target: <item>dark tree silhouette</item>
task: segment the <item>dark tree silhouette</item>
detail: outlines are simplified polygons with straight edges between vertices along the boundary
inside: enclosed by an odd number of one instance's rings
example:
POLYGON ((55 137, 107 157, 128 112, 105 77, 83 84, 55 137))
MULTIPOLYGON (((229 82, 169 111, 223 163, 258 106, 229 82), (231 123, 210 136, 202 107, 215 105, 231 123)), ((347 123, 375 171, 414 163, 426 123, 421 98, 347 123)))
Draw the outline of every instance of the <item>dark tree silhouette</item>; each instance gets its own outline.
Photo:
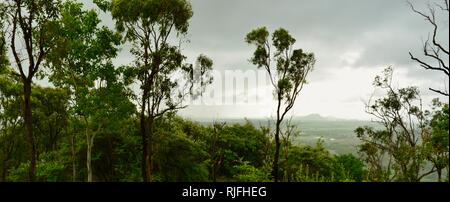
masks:
POLYGON ((31 104, 32 82, 36 75, 39 71, 46 56, 51 49, 54 43, 54 38, 52 32, 52 28, 56 20, 59 16, 59 7, 60 1, 34 0, 24 1, 26 0, 11 0, 0 3, 4 14, 0 20, 10 25, 6 31, 9 36, 10 50, 14 57, 13 66, 19 70, 21 81, 23 85, 23 115, 25 124, 28 143, 30 150, 29 180, 34 182, 36 173, 36 162, 38 157, 35 138, 33 131, 32 108, 31 104), (20 44, 22 47, 16 46, 20 44))
POLYGON ((259 68, 264 68, 269 75, 271 83, 275 91, 275 98, 277 101, 277 114, 275 136, 275 153, 272 174, 275 182, 278 182, 278 167, 280 144, 281 125, 286 115, 293 107, 298 96, 305 84, 307 75, 311 72, 314 66, 315 62, 314 54, 305 52, 301 49, 293 49, 293 46, 296 41, 285 29, 281 28, 275 31, 272 35, 272 42, 275 49, 272 57, 271 46, 269 39, 269 33, 266 27, 262 27, 254 30, 247 34, 245 39, 248 44, 256 45, 256 49, 253 56, 250 61, 259 68), (271 64, 272 61, 276 61, 275 65, 271 64))
MULTIPOLYGON (((409 51, 410 58, 421 65, 424 68, 428 70, 436 71, 444 73, 449 78, 449 66, 448 62, 449 54, 449 49, 443 43, 438 40, 438 30, 439 32, 438 24, 436 16, 436 11, 442 11, 445 16, 446 14, 448 20, 449 9, 449 5, 448 0, 443 0, 443 4, 439 4, 435 3, 434 5, 428 4, 428 11, 426 12, 416 9, 412 3, 408 1, 409 6, 411 7, 412 11, 423 17, 428 23, 432 25, 433 30, 431 40, 429 36, 423 45, 423 53, 426 58, 420 58, 415 56, 409 51)), ((448 97, 449 95, 448 89, 444 90, 440 90, 433 88, 428 88, 432 91, 448 97)))

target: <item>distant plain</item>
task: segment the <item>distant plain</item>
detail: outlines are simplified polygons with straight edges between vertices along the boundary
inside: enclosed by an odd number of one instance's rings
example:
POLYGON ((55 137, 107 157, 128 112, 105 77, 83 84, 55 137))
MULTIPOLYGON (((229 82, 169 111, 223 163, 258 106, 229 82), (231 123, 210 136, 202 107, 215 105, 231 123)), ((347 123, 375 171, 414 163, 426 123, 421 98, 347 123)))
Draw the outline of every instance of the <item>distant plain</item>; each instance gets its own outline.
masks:
MULTIPOLYGON (((301 145, 309 145, 314 146, 319 139, 323 140, 325 148, 329 150, 333 154, 349 154, 347 153, 357 154, 357 147, 360 143, 354 131, 361 126, 370 126, 376 128, 381 128, 380 124, 371 121, 357 120, 351 120, 327 117, 323 117, 317 114, 314 114, 306 116, 292 118, 291 124, 296 126, 300 133, 300 135, 292 138, 294 144, 301 145)), ((205 125, 211 124, 215 122, 223 122, 229 124, 242 124, 246 122, 246 119, 224 119, 217 120, 211 119, 197 119, 197 121, 205 125)), ((257 127, 269 125, 269 119, 262 119, 247 119, 249 121, 257 127)), ((275 124, 271 123, 272 129, 275 124)))

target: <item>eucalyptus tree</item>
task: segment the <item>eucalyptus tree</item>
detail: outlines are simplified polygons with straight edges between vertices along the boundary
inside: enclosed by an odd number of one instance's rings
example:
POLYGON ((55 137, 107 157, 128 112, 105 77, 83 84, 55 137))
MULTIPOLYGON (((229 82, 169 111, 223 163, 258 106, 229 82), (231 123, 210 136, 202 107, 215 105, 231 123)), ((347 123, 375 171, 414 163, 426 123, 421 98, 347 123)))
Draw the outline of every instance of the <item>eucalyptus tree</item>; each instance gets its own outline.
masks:
POLYGON ((376 122, 380 123, 383 129, 377 130, 371 127, 360 127, 355 130, 357 137, 363 142, 359 147, 359 153, 366 164, 368 164, 368 176, 370 180, 377 181, 407 181, 414 182, 419 181, 426 176, 436 172, 436 166, 426 170, 422 169, 426 163, 428 154, 426 146, 427 141, 430 131, 428 128, 427 114, 429 113, 422 108, 422 101, 417 87, 410 87, 395 89, 392 84, 393 69, 390 67, 384 70, 384 75, 375 77, 374 86, 386 92, 385 96, 369 102, 366 106, 366 112, 374 117, 376 122))
POLYGON ((60 0, 51 1, 45 0, 7 0, 0 3, 3 15, 1 21, 9 25, 5 31, 13 58, 12 66, 18 70, 23 86, 23 115, 26 128, 27 140, 29 148, 30 161, 29 174, 29 180, 34 182, 36 173, 37 150, 33 130, 32 110, 31 99, 32 84, 33 80, 40 71, 43 63, 48 53, 54 47, 54 35, 53 28, 56 21, 59 17, 59 10, 60 0))
MULTIPOLYGON (((91 182, 93 180, 92 161, 93 148, 96 135, 103 132, 109 128, 114 127, 115 122, 119 121, 134 112, 134 106, 129 100, 130 93, 121 77, 121 68, 115 68, 111 60, 116 57, 121 38, 119 34, 106 27, 100 27, 100 20, 97 13, 94 9, 86 11, 82 9, 83 4, 75 1, 67 1, 61 8, 61 19, 56 26, 58 30, 56 48, 49 54, 48 61, 48 66, 51 70, 50 80, 57 86, 67 89, 71 95, 71 111, 76 121, 81 121, 84 126, 84 131, 87 146, 86 155, 87 181, 91 182)), ((75 133, 73 133, 71 142, 73 166, 73 179, 76 180, 76 166, 74 162, 75 156, 75 133)))
MULTIPOLYGON (((140 113, 140 132, 142 139, 142 157, 141 168, 143 181, 152 181, 152 169, 153 143, 152 139, 155 119, 164 115, 169 112, 173 112, 187 106, 183 103, 189 94, 193 93, 188 83, 199 83, 199 79, 207 77, 206 72, 199 71, 192 65, 184 63, 186 58, 181 52, 181 43, 185 38, 193 12, 190 3, 186 0, 114 0, 110 1, 96 0, 97 5, 103 9, 111 11, 112 16, 116 23, 116 28, 124 34, 124 40, 132 44, 131 52, 135 57, 134 65, 128 69, 128 77, 139 82, 141 94, 139 99, 140 113), (182 80, 174 79, 179 74, 187 75, 189 79, 183 84, 182 80)), ((198 61, 210 61, 199 63, 200 69, 210 70, 213 62, 205 57, 201 57, 198 61)), ((211 79, 202 79, 206 82, 211 79)), ((202 89, 193 89, 197 92, 202 89)), ((205 85, 211 82, 201 83, 205 85)))
POLYGON ((245 41, 249 44, 255 45, 256 49, 250 61, 259 68, 264 68, 270 77, 270 81, 274 90, 275 98, 277 102, 275 138, 275 154, 273 162, 273 167, 272 174, 273 178, 277 183, 279 168, 278 164, 279 158, 281 125, 286 115, 293 107, 298 96, 306 83, 307 76, 312 71, 315 64, 315 58, 313 53, 308 53, 301 49, 293 49, 296 40, 290 35, 288 31, 282 28, 275 31, 272 35, 272 45, 269 38, 269 33, 266 27, 261 27, 254 30, 247 34, 245 41), (273 48, 276 50, 271 52, 273 48))
POLYGON ((429 125, 431 132, 424 139, 424 143, 426 150, 426 157, 436 169, 438 177, 438 181, 441 182, 444 178, 448 183, 449 167, 449 112, 448 103, 443 103, 438 99, 434 99, 432 104, 433 108, 430 119, 429 125), (445 172, 446 171, 447 175, 446 179, 442 176, 445 172))

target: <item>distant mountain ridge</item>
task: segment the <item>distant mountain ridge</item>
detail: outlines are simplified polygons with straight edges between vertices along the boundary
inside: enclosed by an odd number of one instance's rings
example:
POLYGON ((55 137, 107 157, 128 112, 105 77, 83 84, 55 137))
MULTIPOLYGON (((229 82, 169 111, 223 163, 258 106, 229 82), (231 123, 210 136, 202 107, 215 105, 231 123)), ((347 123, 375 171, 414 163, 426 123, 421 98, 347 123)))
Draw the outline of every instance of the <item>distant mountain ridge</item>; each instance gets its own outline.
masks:
POLYGON ((334 118, 328 117, 324 117, 319 114, 308 114, 310 115, 302 116, 298 116, 293 118, 293 119, 306 120, 323 120, 336 119, 334 118))

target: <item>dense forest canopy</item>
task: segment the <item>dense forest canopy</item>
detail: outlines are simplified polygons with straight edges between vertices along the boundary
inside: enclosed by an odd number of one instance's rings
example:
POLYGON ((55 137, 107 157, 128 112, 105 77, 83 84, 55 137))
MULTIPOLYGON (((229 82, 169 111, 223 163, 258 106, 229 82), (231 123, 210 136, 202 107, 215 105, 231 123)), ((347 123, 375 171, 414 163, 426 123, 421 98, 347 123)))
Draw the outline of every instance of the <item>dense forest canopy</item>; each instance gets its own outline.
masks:
MULTIPOLYGON (((249 30, 239 43, 246 43, 255 49, 249 63, 264 70, 270 78, 273 99, 277 101, 276 117, 266 125, 257 125, 248 120, 241 123, 230 123, 219 121, 205 124, 181 117, 177 112, 189 106, 185 100, 201 98, 206 89, 213 81, 214 61, 204 53, 198 53, 192 65, 183 50, 189 31, 190 20, 195 13, 189 0, 93 0, 98 9, 87 9, 77 0, 8 0, 0 2, 0 181, 115 181, 174 182, 185 181, 226 182, 230 181, 247 182, 381 182, 400 181, 415 182, 429 180, 449 182, 449 117, 448 100, 435 99, 430 103, 423 103, 420 90, 413 86, 399 87, 393 84, 394 68, 389 67, 373 80, 373 87, 383 93, 366 102, 366 111, 380 127, 365 126, 357 127, 351 135, 360 141, 356 154, 338 154, 329 151, 321 138, 313 145, 298 144, 303 130, 287 116, 308 83, 308 76, 318 59, 314 53, 293 46, 302 42, 284 28, 275 29, 271 35, 267 26, 249 30), (113 62, 125 44, 131 45, 130 53, 134 59, 131 64, 119 66, 113 62), (115 25, 114 29, 103 25, 99 12, 110 13, 115 25), (36 81, 46 78, 50 82, 49 86, 39 85, 36 81), (423 108, 425 104, 433 106, 430 110, 423 108)), ((425 44, 425 56, 436 59, 439 71, 448 74, 448 59, 442 59, 449 50, 433 38, 425 44)), ((434 13, 440 11, 448 13, 448 0, 444 4, 430 9, 433 18, 426 18, 434 26, 434 13)), ((425 63, 410 53, 412 59, 424 68, 433 70, 434 63, 425 63)), ((428 16, 418 10, 411 4, 412 10, 424 17, 428 16)), ((430 89, 435 92, 448 96, 448 92, 430 89)))

